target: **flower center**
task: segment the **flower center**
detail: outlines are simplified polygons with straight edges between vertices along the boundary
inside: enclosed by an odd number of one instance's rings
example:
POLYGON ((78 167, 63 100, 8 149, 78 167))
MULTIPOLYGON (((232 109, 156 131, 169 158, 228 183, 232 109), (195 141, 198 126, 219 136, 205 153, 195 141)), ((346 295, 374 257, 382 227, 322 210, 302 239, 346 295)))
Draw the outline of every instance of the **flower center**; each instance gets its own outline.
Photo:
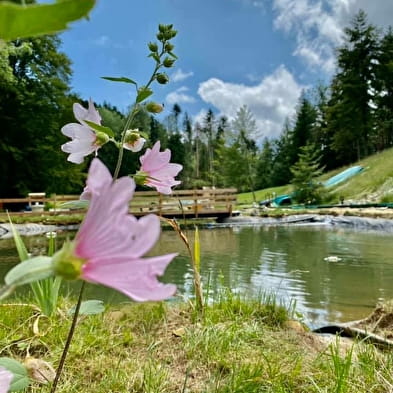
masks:
POLYGON ((52 261, 54 270, 56 275, 60 276, 65 279, 69 280, 73 280, 79 278, 82 272, 82 267, 86 262, 86 260, 75 255, 75 242, 66 241, 63 246, 53 257, 52 261))

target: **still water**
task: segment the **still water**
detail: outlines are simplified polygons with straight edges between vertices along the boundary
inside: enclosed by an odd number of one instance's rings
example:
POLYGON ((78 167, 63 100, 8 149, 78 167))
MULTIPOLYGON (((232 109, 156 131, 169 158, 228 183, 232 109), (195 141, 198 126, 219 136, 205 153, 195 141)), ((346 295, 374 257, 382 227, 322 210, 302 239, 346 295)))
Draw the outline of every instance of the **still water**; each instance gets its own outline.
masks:
MULTIPOLYGON (((237 291, 256 297, 262 292, 273 293, 284 302, 296 301, 296 310, 302 314, 304 321, 312 327, 333 323, 363 318, 369 314, 377 302, 393 298, 393 235, 380 232, 357 232, 345 229, 305 226, 264 226, 260 227, 221 228, 200 230, 202 261, 202 278, 205 285, 208 281, 212 289, 222 286, 228 286, 237 291), (330 256, 339 257, 340 261, 332 262, 324 260, 330 256)), ((192 273, 186 248, 174 231, 164 231, 159 242, 151 254, 154 255, 179 251, 179 255, 168 268, 162 281, 176 283, 178 287, 178 294, 182 296, 192 296, 192 273)), ((8 269, 18 261, 12 239, 0 240, 0 280, 8 269)), ((114 303, 128 300, 114 291, 90 284, 86 298, 102 299, 114 303)), ((45 236, 25 237, 28 250, 37 255, 45 252, 45 236)), ((74 291, 76 287, 65 285, 64 291, 74 291)), ((187 231, 188 239, 193 239, 194 231, 187 231)), ((59 235, 58 242, 62 241, 59 235)))

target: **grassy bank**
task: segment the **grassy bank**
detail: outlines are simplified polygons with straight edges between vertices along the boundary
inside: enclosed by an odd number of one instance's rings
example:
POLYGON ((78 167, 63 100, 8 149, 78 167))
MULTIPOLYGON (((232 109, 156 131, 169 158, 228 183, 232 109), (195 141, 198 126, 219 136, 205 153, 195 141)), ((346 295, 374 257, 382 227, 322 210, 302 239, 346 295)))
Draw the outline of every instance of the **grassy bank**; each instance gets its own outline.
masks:
MULTIPOLYGON (((205 309, 203 316, 198 316, 190 303, 160 303, 130 304, 108 308, 103 314, 82 317, 79 321, 58 392, 76 393, 85 392, 103 393, 114 392, 150 393, 175 392, 204 393, 301 392, 388 392, 393 386, 391 370, 393 363, 393 354, 380 352, 370 345, 355 346, 338 344, 334 338, 330 343, 303 329, 300 324, 289 320, 291 312, 275 303, 274 296, 256 300, 245 300, 224 290, 215 296, 215 301, 205 309)), ((67 311, 71 304, 67 298, 61 302, 59 312, 51 318, 40 317, 35 309, 27 306, 0 304, 1 327, 0 334, 1 356, 10 356, 23 360, 28 356, 45 360, 56 367, 70 323, 67 311)), ((30 392, 49 392, 49 386, 33 383, 30 392)))
MULTIPOLYGON (((356 175, 348 180, 329 189, 328 201, 334 203, 339 203, 341 197, 348 202, 393 202, 393 148, 383 151, 351 165, 328 172, 323 175, 320 180, 324 181, 352 166, 359 165, 364 168, 363 172, 356 175)), ((289 184, 285 186, 277 187, 266 189, 256 191, 256 196, 258 201, 264 200, 270 198, 273 194, 277 196, 289 193, 293 190, 289 184)), ((251 204, 253 200, 251 193, 238 194, 238 205, 251 204)))

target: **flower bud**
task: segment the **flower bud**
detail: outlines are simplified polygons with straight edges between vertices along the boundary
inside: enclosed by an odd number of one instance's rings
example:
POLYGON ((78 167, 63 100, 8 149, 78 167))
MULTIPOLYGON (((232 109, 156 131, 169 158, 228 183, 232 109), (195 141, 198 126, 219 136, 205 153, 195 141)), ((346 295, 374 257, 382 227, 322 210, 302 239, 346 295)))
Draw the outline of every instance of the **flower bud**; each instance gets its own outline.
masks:
POLYGON ((175 30, 170 29, 164 33, 164 36, 165 40, 169 40, 173 38, 177 35, 177 31, 175 30))
POLYGON ((102 146, 108 142, 110 138, 109 137, 106 133, 98 131, 97 133, 96 131, 96 138, 95 145, 98 146, 102 146))
POLYGON ((165 50, 166 52, 170 52, 174 49, 174 45, 168 42, 165 44, 165 50))
POLYGON ((169 82, 169 77, 164 73, 159 73, 156 75, 156 79, 159 84, 165 84, 169 82))
POLYGON ((55 253, 52 259, 52 263, 55 274, 65 279, 72 280, 79 278, 82 272, 82 267, 85 262, 85 260, 76 256, 74 252, 75 250, 75 242, 66 241, 63 246, 62 249, 55 253))
POLYGON ((163 107, 162 105, 155 102, 148 102, 145 107, 148 112, 153 113, 161 113, 163 111, 163 107))
POLYGON ((150 42, 148 45, 149 50, 152 52, 157 52, 158 50, 158 45, 154 42, 150 42))
POLYGON ((160 30, 158 31, 162 33, 166 32, 166 31, 168 27, 168 26, 163 24, 159 24, 158 29, 160 30))
POLYGON ((164 67, 168 68, 172 67, 175 62, 175 60, 168 57, 166 57, 163 62, 164 67))

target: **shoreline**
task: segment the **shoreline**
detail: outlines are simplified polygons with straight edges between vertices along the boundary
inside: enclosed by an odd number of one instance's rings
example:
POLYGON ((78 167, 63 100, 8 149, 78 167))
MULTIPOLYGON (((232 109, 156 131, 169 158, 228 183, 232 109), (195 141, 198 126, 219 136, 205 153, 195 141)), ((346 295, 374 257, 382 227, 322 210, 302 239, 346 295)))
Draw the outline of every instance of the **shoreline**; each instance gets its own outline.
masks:
MULTIPOLYGON (((206 222, 206 220, 199 221, 192 224, 210 229, 224 227, 276 225, 298 225, 337 227, 342 227, 357 230, 363 230, 380 231, 389 233, 393 233, 393 209, 379 208, 335 208, 333 209, 316 211, 315 209, 296 212, 292 209, 268 210, 260 211, 256 209, 244 211, 238 216, 232 216, 216 222, 206 222)), ((45 234, 46 232, 59 231, 76 231, 79 227, 79 223, 62 224, 56 225, 57 224, 31 223, 25 223, 13 224, 22 236, 32 236, 45 234)), ((10 223, 0 223, 0 240, 12 238, 12 231, 10 223)), ((181 224, 183 220, 179 220, 181 224)))

